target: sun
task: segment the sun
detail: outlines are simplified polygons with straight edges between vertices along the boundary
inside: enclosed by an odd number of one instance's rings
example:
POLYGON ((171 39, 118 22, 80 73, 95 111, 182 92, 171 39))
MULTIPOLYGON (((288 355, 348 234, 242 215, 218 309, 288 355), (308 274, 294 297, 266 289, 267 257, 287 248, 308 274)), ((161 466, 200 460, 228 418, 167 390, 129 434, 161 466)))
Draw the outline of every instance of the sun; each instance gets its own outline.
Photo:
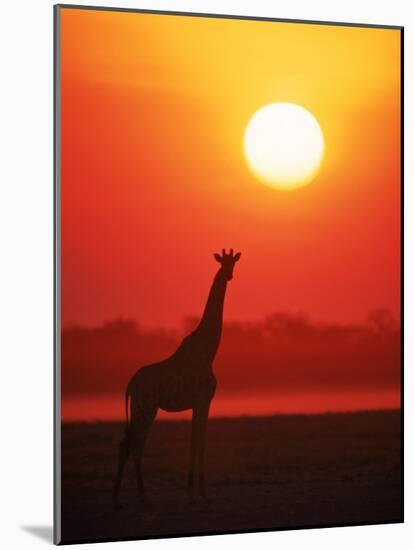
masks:
POLYGON ((248 165, 254 174, 264 183, 274 188, 285 190, 297 189, 311 182, 319 168, 324 154, 324 137, 318 121, 308 110, 299 105, 291 103, 273 103, 265 106, 256 111, 248 123, 244 136, 244 150, 248 165))

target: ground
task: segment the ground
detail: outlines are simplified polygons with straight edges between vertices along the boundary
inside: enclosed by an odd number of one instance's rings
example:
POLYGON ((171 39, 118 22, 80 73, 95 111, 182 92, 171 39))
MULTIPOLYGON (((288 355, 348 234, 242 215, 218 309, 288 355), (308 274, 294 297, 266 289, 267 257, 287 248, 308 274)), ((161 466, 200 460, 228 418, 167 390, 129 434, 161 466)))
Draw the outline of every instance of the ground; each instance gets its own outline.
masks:
POLYGON ((101 539, 144 538, 177 535, 349 524, 402 521, 401 497, 400 415, 399 410, 343 414, 277 416, 257 418, 214 419, 209 421, 207 457, 208 502, 189 505, 185 491, 189 453, 190 425, 188 421, 156 421, 149 437, 144 460, 145 482, 151 492, 152 506, 143 508, 137 504, 133 463, 127 465, 121 493, 122 510, 113 511, 111 504, 111 491, 116 464, 118 442, 124 430, 123 423, 70 423, 62 425, 62 542, 101 539))

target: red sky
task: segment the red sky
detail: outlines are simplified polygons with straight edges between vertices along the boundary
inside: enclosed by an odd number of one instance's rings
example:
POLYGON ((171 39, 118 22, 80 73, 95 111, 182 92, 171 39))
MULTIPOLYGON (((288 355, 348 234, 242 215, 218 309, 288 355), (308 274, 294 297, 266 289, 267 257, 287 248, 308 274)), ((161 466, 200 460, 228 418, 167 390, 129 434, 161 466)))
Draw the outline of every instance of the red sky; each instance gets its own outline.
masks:
POLYGON ((261 321, 274 312, 303 312, 314 320, 343 324, 362 323, 370 311, 385 307, 397 319, 400 312, 400 112, 399 31, 259 22, 62 9, 62 326, 75 323, 91 327, 120 316, 135 319, 145 328, 178 329, 186 317, 200 315, 216 268, 212 253, 226 246, 243 251, 228 290, 225 307, 225 321, 261 321), (326 151, 322 166, 313 182, 304 188, 288 192, 271 189, 255 178, 246 165, 242 144, 245 127, 253 113, 265 104, 281 101, 297 103, 312 111, 325 135, 326 151))

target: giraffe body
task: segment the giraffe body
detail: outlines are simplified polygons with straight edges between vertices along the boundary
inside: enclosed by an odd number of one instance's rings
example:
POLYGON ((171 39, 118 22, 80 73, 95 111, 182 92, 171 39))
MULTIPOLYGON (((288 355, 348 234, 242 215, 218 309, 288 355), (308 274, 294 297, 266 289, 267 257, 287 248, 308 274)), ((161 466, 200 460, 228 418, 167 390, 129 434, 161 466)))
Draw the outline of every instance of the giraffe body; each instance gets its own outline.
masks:
POLYGON ((145 497, 141 468, 142 456, 147 436, 159 408, 168 412, 177 412, 191 409, 193 413, 188 486, 190 500, 199 495, 204 496, 204 456, 207 422, 210 405, 216 391, 216 379, 211 368, 220 343, 222 328, 223 307, 227 283, 232 277, 234 264, 238 261, 240 254, 233 255, 233 250, 227 255, 223 249, 223 256, 214 255, 221 266, 214 279, 203 315, 197 328, 185 338, 175 352, 165 360, 140 368, 129 381, 126 391, 127 424, 125 437, 120 444, 118 469, 113 493, 114 505, 118 504, 119 490, 124 467, 130 453, 134 453, 139 497, 145 497))

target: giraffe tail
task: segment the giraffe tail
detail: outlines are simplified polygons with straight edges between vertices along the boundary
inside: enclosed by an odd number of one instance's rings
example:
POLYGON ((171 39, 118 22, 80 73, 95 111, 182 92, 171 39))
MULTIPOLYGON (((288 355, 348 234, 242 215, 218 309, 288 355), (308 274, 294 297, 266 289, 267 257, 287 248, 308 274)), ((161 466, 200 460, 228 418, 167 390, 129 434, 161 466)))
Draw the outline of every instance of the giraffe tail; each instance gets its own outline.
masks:
POLYGON ((126 421, 126 425, 125 430, 127 438, 128 439, 129 438, 130 430, 130 423, 129 406, 131 402, 131 397, 129 389, 129 386, 128 386, 125 393, 125 403, 126 421))

